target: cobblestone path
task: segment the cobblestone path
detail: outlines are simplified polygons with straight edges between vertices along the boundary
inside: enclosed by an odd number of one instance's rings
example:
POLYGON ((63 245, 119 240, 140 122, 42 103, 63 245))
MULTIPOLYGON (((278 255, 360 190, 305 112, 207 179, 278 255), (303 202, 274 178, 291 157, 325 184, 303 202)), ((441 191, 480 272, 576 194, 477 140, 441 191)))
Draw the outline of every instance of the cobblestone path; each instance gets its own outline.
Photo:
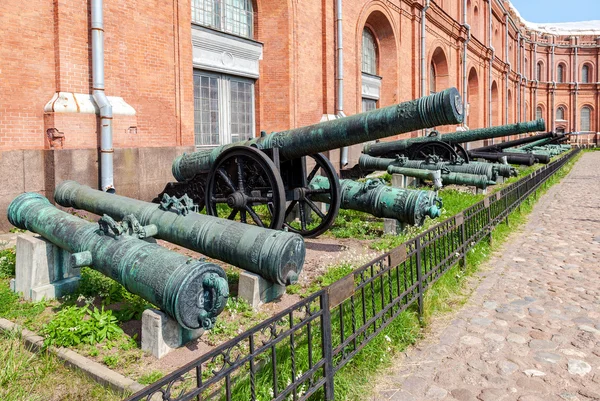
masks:
POLYGON ((600 152, 584 154, 569 175, 540 198, 526 224, 508 240, 501 253, 495 254, 485 265, 479 275, 482 279, 466 306, 456 314, 453 320, 437 330, 417 348, 411 350, 379 381, 372 399, 402 401, 430 400, 489 401, 493 400, 520 401, 600 400, 600 177, 600 152))

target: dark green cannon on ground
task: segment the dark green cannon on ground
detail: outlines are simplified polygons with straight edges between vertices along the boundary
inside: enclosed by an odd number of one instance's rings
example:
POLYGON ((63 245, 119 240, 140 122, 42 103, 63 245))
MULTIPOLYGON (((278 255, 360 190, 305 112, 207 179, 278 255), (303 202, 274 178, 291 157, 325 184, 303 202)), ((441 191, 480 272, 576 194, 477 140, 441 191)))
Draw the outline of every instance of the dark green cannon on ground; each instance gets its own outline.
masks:
MULTIPOLYGON (((405 224, 421 226, 427 217, 434 219, 441 215, 442 200, 432 191, 402 189, 388 186, 383 181, 376 179, 371 179, 364 182, 358 182, 351 180, 340 180, 341 188, 341 208, 365 212, 378 217, 395 219, 405 224)), ((315 190, 328 189, 329 181, 323 176, 315 176, 309 186, 315 190)), ((320 202, 329 203, 328 194, 320 193, 314 199, 320 202)))
MULTIPOLYGON (((453 172, 446 170, 440 170, 440 178, 443 185, 460 185, 473 186, 477 188, 484 189, 491 185, 495 185, 497 183, 484 175, 479 175, 453 172)), ((388 174, 405 174, 406 168, 401 166, 391 165, 387 169, 388 174)), ((434 182, 434 188, 436 185, 434 180, 434 182)), ((422 170, 423 172, 428 170, 422 170)))
POLYGON ((462 145, 464 143, 490 139, 525 133, 545 130, 545 123, 543 119, 538 120, 507 125, 445 134, 441 135, 435 131, 429 136, 405 139, 396 141, 372 143, 366 144, 363 148, 363 153, 373 156, 386 157, 395 157, 399 155, 403 155, 415 160, 420 159, 425 159, 431 156, 436 156, 445 161, 454 161, 460 159, 469 162, 469 155, 462 145))
POLYGON ((193 202, 188 198, 180 199, 172 198, 167 195, 160 205, 124 197, 96 190, 72 181, 65 181, 57 186, 55 193, 55 201, 62 206, 80 209, 99 215, 107 215, 119 220, 129 215, 135 216, 142 225, 154 225, 157 229, 156 237, 201 253, 209 257, 220 260, 257 274, 272 282, 282 285, 288 285, 296 282, 303 266, 305 254, 304 238, 297 234, 263 228, 200 214, 192 211, 193 202))
POLYGON ((219 265, 196 260, 143 240, 156 232, 157 226, 143 226, 132 216, 127 216, 121 224, 106 215, 97 223, 88 222, 56 208, 44 197, 36 193, 24 193, 13 200, 8 209, 8 220, 16 227, 36 232, 49 241, 72 254, 71 258, 75 266, 89 266, 120 283, 130 292, 161 308, 165 312, 177 320, 180 325, 187 329, 212 328, 217 317, 225 307, 229 293, 225 272, 219 265))
POLYGON ((487 161, 501 163, 504 159, 508 164, 513 164, 531 166, 537 162, 544 163, 548 163, 550 160, 544 157, 540 158, 536 158, 533 154, 525 153, 499 152, 488 152, 476 150, 469 150, 468 152, 470 159, 482 159, 487 161))
POLYGON ((453 162, 443 162, 431 157, 426 160, 410 160, 404 157, 398 157, 394 159, 388 158, 379 158, 366 155, 362 155, 359 159, 359 166, 362 172, 385 171, 390 165, 402 167, 431 170, 437 170, 476 175, 483 175, 487 176, 489 180, 495 181, 498 176, 507 177, 516 176, 517 172, 515 168, 509 165, 501 164, 483 163, 469 162, 471 163, 453 162))
POLYGON ((371 111, 309 126, 261 135, 261 137, 179 156, 173 163, 172 172, 178 183, 169 183, 157 200, 165 193, 178 197, 188 194, 201 208, 205 206, 208 214, 276 229, 286 228, 307 237, 315 237, 327 230, 334 221, 339 209, 339 198, 340 184, 337 174, 328 159, 319 153, 430 127, 459 123, 463 121, 462 101, 457 90, 453 88, 426 97, 371 111), (317 174, 326 177, 329 182, 329 189, 312 190, 309 184, 317 174), (325 193, 329 194, 330 206, 325 213, 319 213, 314 198, 325 193), (289 217, 296 207, 300 213, 300 221, 292 221, 289 217), (307 222, 312 219, 310 228, 307 222))
POLYGON ((502 152, 507 149, 515 147, 529 144, 535 142, 546 139, 557 139, 565 136, 565 134, 558 134, 550 132, 534 135, 514 140, 506 141, 486 146, 480 147, 471 150, 474 152, 502 152))

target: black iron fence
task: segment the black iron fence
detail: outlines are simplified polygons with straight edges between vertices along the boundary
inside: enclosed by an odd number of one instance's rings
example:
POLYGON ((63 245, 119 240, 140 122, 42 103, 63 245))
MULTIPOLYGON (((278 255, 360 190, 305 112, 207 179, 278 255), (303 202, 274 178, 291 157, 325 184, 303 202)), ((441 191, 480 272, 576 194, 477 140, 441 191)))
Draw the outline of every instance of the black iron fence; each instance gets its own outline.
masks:
POLYGON ((574 151, 491 195, 460 213, 438 224, 387 253, 382 255, 326 288, 315 293, 166 376, 132 396, 127 401, 142 400, 183 401, 188 400, 236 400, 240 401, 334 399, 334 375, 402 312, 415 304, 422 313, 424 292, 448 270, 459 263, 466 263, 467 253, 481 241, 491 237, 491 232, 498 223, 507 220, 511 212, 530 196, 553 174, 576 155, 578 151, 574 151))

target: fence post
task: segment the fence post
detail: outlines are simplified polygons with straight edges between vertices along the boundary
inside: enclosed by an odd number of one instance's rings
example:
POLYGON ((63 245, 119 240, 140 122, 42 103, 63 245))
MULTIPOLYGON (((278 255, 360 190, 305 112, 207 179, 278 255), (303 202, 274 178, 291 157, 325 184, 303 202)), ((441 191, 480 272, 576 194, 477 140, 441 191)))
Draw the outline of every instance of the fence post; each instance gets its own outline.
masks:
POLYGON ((467 261, 466 238, 466 230, 464 220, 464 214, 461 212, 460 214, 455 216, 455 223, 456 225, 460 225, 461 234, 462 254, 462 266, 465 271, 466 269, 467 265, 467 261))
POLYGON ((323 312, 321 323, 323 355, 325 362, 324 368, 325 378, 325 400, 330 401, 334 400, 334 381, 332 333, 330 305, 329 300, 329 294, 327 290, 323 290, 320 299, 320 306, 323 312))
POLYGON ((417 237, 415 242, 416 252, 416 261, 418 288, 418 308, 419 320, 421 320, 423 313, 424 308, 423 301, 423 293, 422 270, 422 261, 421 250, 422 252, 421 243, 421 238, 417 237))

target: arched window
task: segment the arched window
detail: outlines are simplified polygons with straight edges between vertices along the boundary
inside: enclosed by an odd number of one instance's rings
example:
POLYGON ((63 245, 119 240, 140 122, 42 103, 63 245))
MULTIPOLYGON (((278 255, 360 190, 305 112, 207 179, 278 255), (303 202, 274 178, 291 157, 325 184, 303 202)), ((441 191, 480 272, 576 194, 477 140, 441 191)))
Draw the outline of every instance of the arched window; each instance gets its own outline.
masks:
POLYGON ((589 81, 589 70, 590 70, 588 65, 584 65, 582 68, 581 81, 583 83, 588 83, 589 81))
POLYGON ((557 109, 556 114, 556 120, 565 120, 564 116, 565 112, 564 108, 561 106, 560 105, 557 109))
POLYGON ((585 132, 587 131, 591 131, 591 124, 590 120, 591 114, 591 108, 588 106, 583 106, 581 110, 581 119, 580 130, 585 132))
POLYGON ((557 68, 557 79, 556 79, 558 83, 563 83, 564 81, 564 66, 563 64, 559 64, 557 68))
POLYGON ((542 119, 543 117, 543 110, 541 106, 537 106, 536 111, 536 119, 542 119))
POLYGON ((538 62, 537 65, 537 69, 536 78, 538 81, 542 81, 543 77, 543 66, 542 62, 538 62))
POLYGON ((377 75, 377 49, 375 39, 373 35, 369 29, 364 28, 363 32, 362 41, 362 72, 373 75, 377 75))
POLYGON ((529 76, 528 65, 528 60, 526 57, 524 60, 524 73, 525 77, 528 77, 529 76))
POLYGON ((225 32, 244 37, 253 38, 253 10, 251 0, 192 0, 191 8, 192 10, 192 22, 225 32))
POLYGON ((429 84, 430 94, 435 94, 436 92, 436 74, 435 67, 433 62, 431 62, 430 65, 430 69, 429 84))

